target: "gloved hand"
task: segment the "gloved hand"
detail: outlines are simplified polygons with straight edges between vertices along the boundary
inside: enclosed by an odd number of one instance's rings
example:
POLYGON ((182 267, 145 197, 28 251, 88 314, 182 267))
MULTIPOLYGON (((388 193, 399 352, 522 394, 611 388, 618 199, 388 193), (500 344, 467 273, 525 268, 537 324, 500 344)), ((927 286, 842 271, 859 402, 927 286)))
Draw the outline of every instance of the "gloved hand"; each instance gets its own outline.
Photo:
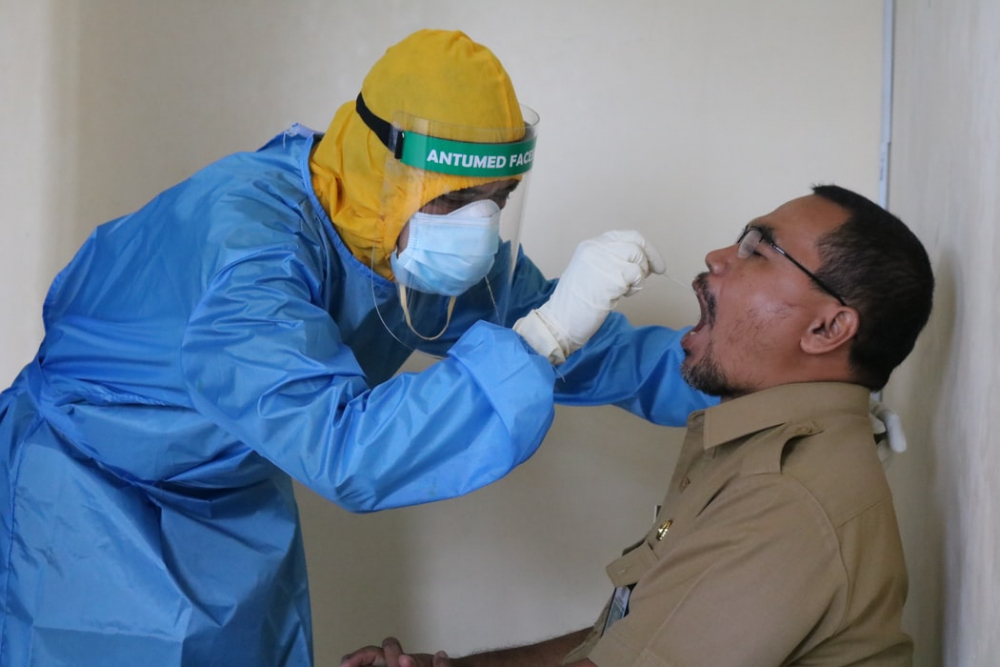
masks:
POLYGON ((879 452, 880 460, 886 465, 894 453, 901 453, 906 451, 907 447, 906 438, 898 415, 890 408, 878 400, 874 394, 870 397, 870 416, 879 452))
POLYGON ((646 276, 651 272, 661 274, 666 270, 658 251, 636 230, 607 232, 578 246, 550 298, 547 302, 516 322, 514 328, 538 353, 546 357, 555 365, 563 363, 568 356, 585 344, 599 328, 622 296, 629 296, 639 291, 646 276))

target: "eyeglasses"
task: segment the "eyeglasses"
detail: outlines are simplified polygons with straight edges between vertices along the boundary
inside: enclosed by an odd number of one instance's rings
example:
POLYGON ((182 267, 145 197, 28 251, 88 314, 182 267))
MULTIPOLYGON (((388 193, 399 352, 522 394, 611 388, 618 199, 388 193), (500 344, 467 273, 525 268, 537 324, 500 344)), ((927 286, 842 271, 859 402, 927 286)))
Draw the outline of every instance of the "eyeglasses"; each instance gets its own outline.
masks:
POLYGON ((760 243, 764 242, 774 250, 788 259, 822 289, 839 301, 841 305, 846 306, 844 299, 809 270, 791 256, 783 249, 765 237, 764 231, 757 227, 749 225, 744 228, 737 240, 738 248, 738 258, 746 259, 753 255, 760 243))

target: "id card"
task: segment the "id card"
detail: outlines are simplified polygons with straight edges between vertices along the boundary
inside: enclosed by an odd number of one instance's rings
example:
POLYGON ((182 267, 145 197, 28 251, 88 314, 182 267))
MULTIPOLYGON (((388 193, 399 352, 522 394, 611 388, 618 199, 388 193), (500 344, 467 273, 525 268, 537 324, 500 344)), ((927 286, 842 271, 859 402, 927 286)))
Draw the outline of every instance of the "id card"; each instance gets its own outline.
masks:
POLYGON ((621 586, 616 588, 612 597, 607 617, 603 629, 602 634, 606 633, 613 624, 624 617, 628 612, 628 604, 632 588, 629 586, 621 586))

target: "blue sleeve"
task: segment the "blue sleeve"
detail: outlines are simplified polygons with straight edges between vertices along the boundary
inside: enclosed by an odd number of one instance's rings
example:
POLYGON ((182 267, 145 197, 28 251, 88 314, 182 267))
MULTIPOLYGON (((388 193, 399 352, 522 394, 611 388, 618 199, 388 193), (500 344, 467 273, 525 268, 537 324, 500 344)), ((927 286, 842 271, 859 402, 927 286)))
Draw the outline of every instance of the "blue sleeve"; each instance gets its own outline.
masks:
POLYGON ((573 405, 614 404, 656 424, 668 426, 684 426, 690 412, 716 404, 718 400, 690 387, 681 376, 680 368, 685 356, 679 343, 687 329, 678 331, 660 326, 633 327, 621 313, 612 313, 601 328, 585 346, 570 356, 565 363, 557 368, 556 402, 573 405))
MULTIPOLYGON (((680 376, 680 366, 686 356, 679 345, 685 330, 677 331, 661 326, 633 327, 621 313, 612 313, 597 334, 580 350, 569 357, 565 363, 557 368, 556 402, 572 405, 591 405, 614 404, 654 423, 671 426, 684 426, 690 412, 716 404, 719 400, 692 389, 680 376)), ((557 284, 558 280, 546 280, 530 259, 520 252, 514 277, 509 324, 546 301, 557 284)))
POLYGON ((195 407, 252 449, 318 493, 352 511, 369 511, 433 501, 468 493, 503 476, 535 451, 552 421, 554 372, 546 361, 528 350, 519 336, 509 330, 485 324, 474 325, 451 349, 448 356, 421 373, 402 374, 372 388, 328 313, 317 305, 315 269, 290 249, 270 248, 228 267, 215 277, 188 324, 182 349, 183 376, 195 407))

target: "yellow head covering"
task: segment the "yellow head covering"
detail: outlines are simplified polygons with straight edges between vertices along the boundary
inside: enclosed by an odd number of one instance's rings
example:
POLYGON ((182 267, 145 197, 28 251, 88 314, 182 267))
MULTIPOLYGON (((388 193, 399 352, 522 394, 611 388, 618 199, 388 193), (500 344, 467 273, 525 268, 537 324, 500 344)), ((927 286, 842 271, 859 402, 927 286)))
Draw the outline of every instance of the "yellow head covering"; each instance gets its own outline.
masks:
MULTIPOLYGON (((512 84, 502 65, 491 51, 458 31, 420 30, 389 49, 365 77, 361 93, 367 107, 378 117, 391 123, 398 112, 433 121, 431 134, 447 140, 481 141, 482 129, 494 129, 492 142, 516 141, 524 135, 524 123, 512 84), (450 124, 445 129, 436 123, 450 124)), ((313 187, 343 240, 357 258, 387 278, 393 278, 388 259, 403 227, 417 209, 444 193, 479 185, 497 179, 434 174, 398 163, 387 175, 388 150, 355 112, 355 101, 341 105, 310 160, 313 187)))

